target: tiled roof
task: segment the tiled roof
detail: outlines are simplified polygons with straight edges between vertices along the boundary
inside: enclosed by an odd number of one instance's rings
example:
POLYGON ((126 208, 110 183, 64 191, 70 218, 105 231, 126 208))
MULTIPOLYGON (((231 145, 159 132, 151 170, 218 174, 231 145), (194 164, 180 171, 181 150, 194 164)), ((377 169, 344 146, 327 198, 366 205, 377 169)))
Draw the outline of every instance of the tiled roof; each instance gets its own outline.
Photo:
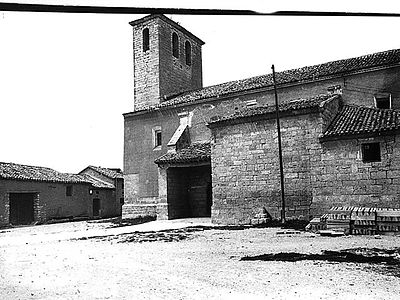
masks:
POLYGON ((135 26, 139 24, 143 23, 156 18, 159 18, 168 23, 172 26, 183 32, 187 35, 194 39, 196 41, 201 45, 204 45, 204 42, 199 38, 180 25, 176 22, 161 14, 153 14, 143 17, 143 18, 132 21, 129 23, 131 26, 135 26))
POLYGON ((123 178, 123 174, 121 170, 119 169, 104 168, 102 167, 90 166, 87 168, 90 168, 107 177, 112 179, 119 178, 123 178))
MULTIPOLYGON (((326 102, 335 99, 340 96, 336 94, 335 95, 329 94, 323 94, 308 98, 301 98, 284 102, 279 105, 279 112, 288 112, 295 111, 303 109, 318 108, 322 106, 326 102)), ((239 119, 243 119, 251 117, 264 115, 269 114, 277 112, 276 111, 275 105, 270 105, 266 106, 256 107, 251 107, 240 110, 230 115, 219 117, 214 117, 208 124, 210 125, 223 123, 239 119)))
POLYGON ((194 143, 186 147, 179 150, 175 153, 169 152, 156 159, 155 163, 159 164, 176 163, 183 163, 198 162, 209 161, 211 157, 211 147, 209 142, 205 142, 201 143, 194 143))
POLYGON ((88 174, 82 174, 78 175, 83 177, 85 181, 87 181, 91 183, 93 187, 100 188, 106 188, 113 189, 115 188, 114 184, 108 183, 88 174))
MULTIPOLYGON (((395 49, 352 58, 339 60, 311 66, 288 70, 276 73, 277 84, 284 84, 297 83, 307 81, 312 81, 350 73, 378 67, 397 65, 400 63, 400 49, 395 49)), ((246 79, 229 82, 179 94, 176 97, 170 96, 170 100, 165 101, 155 105, 138 108, 134 113, 138 111, 148 111, 176 105, 190 103, 198 100, 229 95, 234 93, 273 86, 272 74, 267 74, 246 79)))
POLYGON ((86 180, 78 175, 58 172, 50 168, 17 164, 13 163, 8 163, 0 162, 0 178, 3 179, 26 180, 37 181, 49 182, 70 183, 88 183, 86 180))
POLYGON ((363 134, 380 134, 400 129, 400 110, 381 109, 352 105, 344 105, 340 112, 335 117, 321 138, 321 140, 328 140, 328 138, 349 136, 363 134))

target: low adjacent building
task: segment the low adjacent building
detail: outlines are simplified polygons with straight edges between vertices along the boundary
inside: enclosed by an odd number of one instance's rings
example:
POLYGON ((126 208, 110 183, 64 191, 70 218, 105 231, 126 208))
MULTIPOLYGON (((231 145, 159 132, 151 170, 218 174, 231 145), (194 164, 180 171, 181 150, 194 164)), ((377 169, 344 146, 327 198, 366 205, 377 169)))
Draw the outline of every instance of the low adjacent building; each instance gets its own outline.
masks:
POLYGON ((124 196, 123 192, 124 186, 123 174, 121 169, 113 168, 106 168, 93 166, 89 166, 79 173, 79 174, 92 183, 93 187, 90 191, 89 209, 92 213, 92 217, 113 217, 121 215, 122 207, 124 200, 124 196))
POLYGON ((19 225, 24 225, 40 223, 56 219, 85 219, 101 217, 110 217, 119 216, 121 212, 120 204, 116 205, 116 197, 122 192, 117 192, 116 186, 119 187, 119 191, 123 190, 121 181, 116 178, 117 185, 101 178, 84 173, 76 174, 61 173, 49 168, 0 162, 0 225, 8 224, 19 225))

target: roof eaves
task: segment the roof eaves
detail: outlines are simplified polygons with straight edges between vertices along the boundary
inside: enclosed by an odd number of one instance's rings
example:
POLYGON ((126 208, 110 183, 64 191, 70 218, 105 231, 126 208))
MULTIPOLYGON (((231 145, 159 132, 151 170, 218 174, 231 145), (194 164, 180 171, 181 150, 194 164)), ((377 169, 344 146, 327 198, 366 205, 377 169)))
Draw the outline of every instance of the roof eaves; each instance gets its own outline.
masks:
MULTIPOLYGON (((340 96, 338 94, 334 94, 330 97, 327 97, 326 99, 318 101, 318 98, 307 100, 310 102, 304 101, 298 108, 290 106, 295 106, 296 102, 292 101, 280 104, 289 106, 286 108, 282 106, 279 110, 280 117, 287 117, 291 116, 308 114, 320 112, 324 105, 329 102, 333 100, 340 96)), ((264 120, 275 118, 276 112, 275 108, 272 106, 266 106, 264 111, 256 111, 255 109, 253 114, 235 115, 221 119, 212 120, 206 125, 210 128, 213 128, 221 126, 244 123, 251 121, 255 121, 264 120)))
POLYGON ((320 143, 325 142, 341 140, 346 140, 358 138, 368 138, 372 137, 389 136, 400 134, 400 129, 387 129, 385 130, 372 131, 368 131, 357 133, 350 133, 336 134, 326 135, 322 134, 319 138, 320 143))
POLYGON ((151 20, 157 18, 159 18, 166 22, 175 27, 198 42, 199 44, 203 45, 206 43, 203 41, 195 35, 180 25, 176 22, 170 19, 164 15, 162 14, 152 14, 136 20, 129 22, 130 26, 135 26, 141 23, 143 23, 151 20))
MULTIPOLYGON (((189 105, 200 100, 204 100, 211 101, 219 99, 223 99, 237 96, 242 94, 255 93, 272 90, 274 85, 272 83, 257 87, 245 88, 235 91, 229 92, 231 91, 224 92, 211 96, 197 97, 189 101, 173 103, 174 98, 154 106, 147 107, 134 111, 122 114, 124 117, 128 117, 141 114, 144 114, 162 109, 174 108, 180 106, 184 106, 189 105)), ((300 80, 294 80, 282 82, 278 81, 277 86, 278 89, 315 82, 318 82, 350 75, 362 74, 368 72, 376 71, 400 66, 400 62, 395 63, 380 65, 372 67, 366 67, 354 70, 333 73, 317 77, 308 78, 300 80)), ((271 75, 271 74, 262 75, 240 80, 223 83, 216 85, 203 88, 203 89, 210 88, 232 83, 239 82, 243 80, 271 75)), ((277 72, 277 75, 286 72, 297 70, 296 68, 292 70, 288 70, 277 72)), ((175 98, 181 97, 179 96, 175 98)))

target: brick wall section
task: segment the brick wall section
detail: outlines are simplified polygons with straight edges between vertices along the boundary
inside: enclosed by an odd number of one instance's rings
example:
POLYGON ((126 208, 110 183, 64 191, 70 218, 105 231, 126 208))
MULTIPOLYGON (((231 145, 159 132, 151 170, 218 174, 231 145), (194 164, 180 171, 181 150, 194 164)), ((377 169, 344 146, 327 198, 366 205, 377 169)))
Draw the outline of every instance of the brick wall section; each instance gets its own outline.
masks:
POLYGON ((34 199, 34 204, 33 202, 34 210, 34 220, 37 222, 41 223, 45 221, 46 219, 46 205, 45 201, 41 201, 39 193, 36 193, 34 199))
POLYGON ((89 216, 89 184, 73 184, 73 192, 72 196, 66 196, 66 187, 68 184, 12 180, 0 180, 0 223, 7 224, 9 221, 9 193, 38 193, 38 197, 34 201, 34 215, 38 219, 34 221, 42 221, 54 218, 59 218, 73 216, 89 216))
POLYGON ((379 137, 367 139, 354 139, 338 141, 330 141, 322 144, 322 152, 316 161, 312 176, 313 193, 314 197, 312 207, 312 215, 319 215, 328 208, 332 206, 356 206, 400 208, 400 137, 397 135, 393 136, 379 137), (361 153, 361 144, 367 142, 380 142, 382 162, 363 163, 361 153))

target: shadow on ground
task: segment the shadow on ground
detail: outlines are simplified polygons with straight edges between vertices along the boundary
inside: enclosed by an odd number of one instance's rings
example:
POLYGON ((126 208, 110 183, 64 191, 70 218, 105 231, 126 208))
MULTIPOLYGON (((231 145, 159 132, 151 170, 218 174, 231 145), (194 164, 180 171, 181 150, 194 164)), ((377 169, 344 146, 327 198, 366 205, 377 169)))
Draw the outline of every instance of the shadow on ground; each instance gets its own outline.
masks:
POLYGON ((381 267, 381 271, 386 274, 400 277, 400 248, 390 249, 366 248, 354 248, 352 249, 348 249, 337 251, 330 251, 326 250, 319 254, 308 254, 292 252, 283 253, 285 252, 278 253, 266 254, 254 256, 246 256, 239 259, 242 261, 279 261, 292 262, 308 260, 309 261, 323 261, 337 263, 354 263, 369 264, 381 267))

